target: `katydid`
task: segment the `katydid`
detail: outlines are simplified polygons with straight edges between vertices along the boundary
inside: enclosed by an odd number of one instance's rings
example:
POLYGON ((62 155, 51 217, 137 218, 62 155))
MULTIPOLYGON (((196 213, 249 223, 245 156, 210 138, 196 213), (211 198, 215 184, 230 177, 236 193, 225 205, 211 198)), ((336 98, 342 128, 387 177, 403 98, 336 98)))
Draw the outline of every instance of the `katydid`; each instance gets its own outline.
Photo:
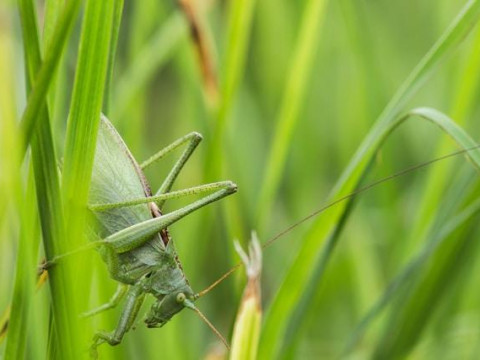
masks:
POLYGON ((168 193, 182 168, 201 140, 200 133, 190 133, 159 152, 144 163, 138 164, 113 126, 106 117, 102 116, 99 128, 89 198, 89 207, 95 220, 96 235, 101 239, 93 242, 107 266, 111 277, 120 283, 117 291, 109 302, 85 314, 90 316, 114 307, 126 296, 125 304, 117 328, 112 333, 99 331, 94 336, 91 352, 96 353, 97 346, 105 342, 111 345, 119 344, 127 331, 131 328, 137 316, 146 294, 151 294, 157 299, 152 306, 145 320, 147 327, 162 327, 177 313, 186 307, 198 312, 194 305, 197 296, 191 288, 176 254, 174 244, 168 232, 167 227, 192 212, 206 205, 236 192, 237 188, 235 184, 229 181, 214 183, 180 191, 168 193), (143 173, 143 169, 151 165, 168 153, 186 143, 186 148, 154 196, 143 173), (207 192, 206 196, 182 208, 167 214, 162 214, 161 207, 168 198, 207 192))

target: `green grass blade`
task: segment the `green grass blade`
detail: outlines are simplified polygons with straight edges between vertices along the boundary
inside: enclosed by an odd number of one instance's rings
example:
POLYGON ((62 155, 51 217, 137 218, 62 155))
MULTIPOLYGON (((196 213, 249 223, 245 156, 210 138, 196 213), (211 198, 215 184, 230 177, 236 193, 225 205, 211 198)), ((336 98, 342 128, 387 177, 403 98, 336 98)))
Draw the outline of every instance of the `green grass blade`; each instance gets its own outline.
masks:
POLYGON ((476 201, 460 213, 447 222, 439 232, 433 236, 434 238, 428 241, 418 255, 408 263, 390 283, 381 296, 374 304, 369 311, 365 314, 352 333, 347 342, 343 355, 345 356, 352 351, 365 332, 373 321, 397 295, 400 289, 403 289, 407 282, 412 279, 422 266, 437 248, 442 243, 447 240, 451 234, 480 212, 480 201, 476 201))
MULTIPOLYGON (((292 301, 292 291, 300 281, 304 284, 302 291, 296 297, 296 302, 303 305, 293 308, 287 325, 284 317, 280 320, 270 317, 277 311, 281 311, 284 305, 281 301, 275 302, 268 315, 269 322, 266 323, 263 335, 265 341, 276 341, 270 338, 274 334, 276 339, 281 338, 289 346, 294 346, 301 327, 302 322, 306 320, 305 315, 317 287, 320 282, 332 253, 338 241, 338 237, 350 212, 354 198, 344 203, 344 210, 339 220, 327 240, 325 245, 319 255, 317 250, 307 247, 303 247, 298 257, 301 261, 310 260, 314 265, 312 273, 307 277, 308 281, 303 280, 307 275, 307 268, 295 268, 296 263, 285 279, 277 299, 282 299, 282 296, 289 296, 289 300, 292 301), (287 295, 282 294, 285 285, 289 287, 287 295)), ((443 114, 433 109, 425 108, 419 108, 411 111, 392 122, 379 140, 377 147, 373 149, 375 154, 394 130, 412 116, 416 116, 432 122, 455 140, 460 147, 469 148, 476 146, 475 142, 454 122, 443 114)), ((470 151, 467 155, 480 170, 480 153, 476 151, 470 151)), ((281 343, 266 346, 264 341, 265 351, 273 353, 278 351, 281 343)), ((359 183, 352 188, 357 189, 368 172, 368 166, 359 179, 359 183)), ((338 208, 334 207, 331 212, 322 214, 322 218, 330 219, 331 214, 338 208)), ((318 236, 316 230, 320 232, 324 229, 319 230, 314 227, 307 236, 318 236)))
POLYGON ((469 231, 473 221, 478 221, 478 217, 474 217, 465 228, 459 228, 449 240, 442 243, 430 261, 424 267, 419 280, 415 284, 413 290, 404 295, 397 305, 374 353, 373 358, 380 359, 387 357, 391 359, 404 358, 413 348, 421 336, 426 326, 440 304, 447 289, 454 284, 461 269, 464 264, 463 259, 469 253, 474 253, 476 244, 474 235, 469 231))
POLYGON ((16 265, 14 292, 12 298, 12 304, 5 351, 5 359, 21 359, 25 357, 27 337, 28 333, 27 329, 31 320, 30 315, 32 305, 35 292, 36 274, 35 269, 37 265, 37 254, 39 233, 38 228, 35 204, 35 199, 33 171, 31 171, 32 176, 29 176, 28 187, 24 198, 18 202, 22 216, 22 227, 19 241, 16 265))
MULTIPOLYGON (((480 77, 480 28, 477 28, 472 48, 469 52, 460 69, 457 83, 454 90, 454 94, 450 112, 459 125, 463 126, 467 126, 468 117, 477 101, 477 95, 478 81, 480 77)), ((411 248, 415 246, 416 240, 422 237, 427 231, 436 213, 443 196, 444 189, 449 178, 448 174, 452 169, 448 164, 432 169, 426 181, 425 191, 418 212, 417 221, 406 244, 404 251, 406 254, 410 252, 411 248)), ((446 152, 449 148, 448 143, 442 141, 438 147, 438 154, 446 152)))
POLYGON ((263 225, 269 212, 279 185, 292 136, 299 119, 299 114, 304 97, 318 44, 318 36, 325 12, 327 0, 310 0, 305 6, 296 48, 284 90, 282 104, 278 117, 276 129, 267 161, 267 166, 258 204, 258 224, 263 225))
MULTIPOLYGON (((213 109, 212 118, 214 122, 211 127, 211 140, 208 145, 206 166, 204 172, 204 180, 210 182, 223 176, 224 167, 227 163, 224 152, 228 125, 232 117, 233 106, 240 86, 242 84, 249 47, 252 24, 256 0, 245 0, 230 3, 228 11, 228 26, 225 52, 221 63, 220 94, 216 109, 213 109)), ((220 215, 225 219, 226 228, 231 237, 235 236, 242 238, 242 228, 232 214, 238 213, 239 203, 234 199, 228 203, 229 208, 220 215)), ((234 249, 230 247, 230 251, 226 250, 232 255, 234 249)))
MULTIPOLYGON (((354 190, 371 160, 378 146, 395 120, 397 113, 419 88, 442 60, 461 42, 477 20, 480 13, 480 0, 468 2, 452 24, 415 68, 382 113, 369 133, 364 140, 339 180, 331 197, 336 198, 349 193, 354 190)), ((283 339, 283 335, 286 329, 286 323, 283 319, 290 318, 301 295, 309 281, 318 261, 318 251, 335 229, 348 203, 336 207, 317 220, 307 235, 299 253, 294 263, 288 271, 275 300, 267 313, 260 351, 260 358, 270 358, 275 355, 279 345, 279 339, 283 339)))
POLYGON ((222 63, 221 95, 215 127, 218 134, 223 134, 227 119, 231 111, 233 102, 243 75, 250 37, 252 19, 254 12, 255 0, 246 0, 235 2, 230 4, 228 24, 227 47, 225 51, 225 57, 222 63))
MULTIPOLYGON (((302 336, 301 327, 309 320, 306 315, 311 304, 321 300, 314 298, 317 290, 331 255, 338 242, 338 238, 351 211, 354 199, 348 205, 332 236, 327 240, 327 244, 323 250, 319 261, 313 273, 311 281, 301 297, 300 304, 292 317, 285 338, 289 353, 294 351, 302 336)), ((443 216, 440 225, 448 221, 448 226, 443 226, 439 231, 431 234, 429 238, 436 237, 442 239, 449 235, 458 227, 475 215, 476 207, 465 210, 462 214, 449 221, 449 219, 455 215, 451 213, 456 209, 451 204, 459 206, 465 197, 467 186, 473 182, 470 172, 467 179, 460 179, 449 198, 446 196, 445 203, 449 203, 449 214, 443 216)), ((431 121, 437 125, 447 134, 456 141, 460 147, 475 143, 468 135, 450 119, 438 111, 426 108, 412 110, 410 115, 402 116, 392 125, 391 133, 411 116, 418 115, 422 118, 431 121)), ((412 269, 408 268, 408 274, 402 274, 399 280, 385 291, 385 296, 381 300, 377 309, 374 309, 373 314, 367 314, 367 320, 361 325, 363 329, 391 298, 393 294, 399 287, 399 283, 406 280, 405 276, 411 275, 416 266, 420 266, 427 256, 433 252, 438 242, 431 239, 426 242, 426 248, 418 260, 411 265, 412 269)), ((474 160, 474 165, 480 169, 478 151, 473 150, 473 156, 468 158, 474 160)), ((388 134, 383 140, 387 140, 388 134)))
MULTIPOLYGON (((33 89, 28 101, 27 106, 22 117, 21 129, 24 136, 24 146, 25 150, 29 143, 33 133, 35 125, 35 121, 38 119, 37 115, 40 111, 45 101, 49 87, 55 74, 55 71, 60 61, 61 57, 66 41, 76 19, 76 16, 82 0, 73 0, 67 2, 63 12, 59 19, 51 38, 50 44, 46 52, 44 60, 38 73, 32 82, 33 89)), ((33 26, 32 23, 27 26, 33 26)))
POLYGON ((89 182, 96 142, 96 138, 105 88, 112 28, 113 15, 115 7, 115 0, 102 2, 88 1, 82 28, 82 35, 80 45, 80 49, 71 107, 68 123, 63 172, 63 183, 66 203, 75 205, 75 210, 66 208, 66 214, 71 215, 75 214, 76 209, 85 207, 89 186, 89 182))
POLYGON ((120 118, 137 93, 147 84, 157 70, 169 60, 182 40, 186 40, 188 35, 188 28, 185 20, 180 12, 175 12, 153 36, 151 40, 140 50, 136 59, 130 64, 125 72, 120 78, 117 84, 114 93, 113 107, 111 110, 111 118, 114 119, 120 118))
MULTIPOLYGON (((19 140, 19 133, 17 129, 16 119, 17 115, 15 104, 15 99, 16 89, 14 76, 11 71, 11 67, 15 61, 13 57, 7 55, 13 53, 13 42, 11 38, 13 31, 13 22, 7 20, 0 29, 0 53, 6 54, 0 58, 0 77, 2 81, 0 84, 0 151, 1 156, 0 169, 0 226, 5 218, 7 208, 14 199, 12 199, 13 194, 19 194, 21 190, 18 183, 20 167, 20 160, 17 156, 20 148, 19 140)), ((4 18, 8 12, 9 8, 2 3, 0 6, 0 16, 4 18)))
POLYGON ((225 132, 232 109, 233 103, 244 72, 246 58, 248 50, 253 12, 254 12, 255 0, 246 0, 244 1, 237 1, 230 4, 228 24, 227 46, 222 64, 221 75, 220 97, 214 120, 212 140, 209 147, 207 156, 209 160, 207 164, 206 175, 207 182, 222 175, 223 161, 223 148, 225 136, 225 132))
MULTIPOLYGON (((98 129, 106 85, 114 17, 116 6, 116 0, 99 1, 87 0, 82 26, 78 58, 69 117, 67 127, 66 140, 62 173, 62 189, 64 197, 64 206, 66 225, 69 234, 68 243, 64 246, 62 254, 81 247, 85 242, 86 209, 98 129)), ((78 256, 64 263, 64 267, 73 273, 83 275, 76 278, 75 283, 70 284, 69 289, 77 294, 84 294, 90 287, 91 267, 85 266, 86 257, 78 256)), ((86 324, 77 318, 76 329, 77 342, 85 348, 91 333, 85 328, 86 324)), ((78 296, 71 299, 77 314, 86 309, 88 305, 88 298, 78 296)))
MULTIPOLYGON (((40 217, 44 248, 47 257, 52 257, 61 250, 61 245, 65 238, 62 207, 56 158, 46 101, 46 94, 42 95, 44 102, 36 116, 39 125, 35 127, 31 147, 38 207, 40 217)), ((51 271, 50 280, 50 287, 53 311, 56 325, 63 338, 53 338, 63 356, 75 359, 74 335, 72 330, 72 310, 67 300, 69 296, 65 289, 68 277, 64 269, 58 268, 51 271)), ((19 5, 23 34, 27 73, 27 82, 30 86, 36 77, 41 66, 40 46, 36 18, 36 12, 33 1, 21 0, 19 5)))
MULTIPOLYGON (((21 227, 17 238, 18 247, 12 303, 4 355, 4 359, 16 359, 24 357, 28 323, 35 283, 35 258, 34 254, 38 246, 38 238, 35 227, 37 218, 35 212, 35 200, 33 186, 33 175, 30 179, 27 194, 24 194, 21 167, 21 139, 16 121, 15 94, 16 85, 11 71, 14 62, 13 51, 13 42, 11 41, 12 23, 7 21, 0 30, 0 51, 3 55, 0 59, 0 77, 2 81, 0 85, 0 152, 2 161, 0 163, 0 184, 1 200, 0 223, 4 226, 4 221, 8 218, 14 223, 19 220, 21 227), (6 214, 11 214, 7 218, 6 214)), ((4 10, 3 3, 0 7, 0 17, 4 10)))
POLYGON ((116 51, 118 43, 118 39, 124 4, 124 0, 115 1, 114 16, 113 21, 111 38, 110 45, 109 63, 108 66, 107 79, 105 87, 104 109, 104 113, 107 117, 110 111, 111 105, 111 98, 112 94, 111 90, 113 79, 115 59, 116 55, 116 51))

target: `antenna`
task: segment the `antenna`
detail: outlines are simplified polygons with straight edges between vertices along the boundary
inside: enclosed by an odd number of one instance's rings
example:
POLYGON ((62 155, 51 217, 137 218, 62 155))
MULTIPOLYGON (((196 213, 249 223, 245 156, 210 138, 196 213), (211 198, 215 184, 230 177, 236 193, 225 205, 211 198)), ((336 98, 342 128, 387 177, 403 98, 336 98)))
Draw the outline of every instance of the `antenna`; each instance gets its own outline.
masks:
POLYGON ((222 342, 225 346, 227 350, 230 350, 230 347, 227 341, 208 319, 206 317, 193 303, 185 299, 184 304, 187 308, 188 308, 196 312, 199 317, 206 323, 215 334, 222 342))
MULTIPOLYGON (((289 226, 280 232, 262 245, 262 250, 273 244, 278 239, 304 223, 330 208, 344 201, 354 197, 362 193, 366 192, 379 185, 416 170, 423 168, 438 162, 480 148, 480 144, 472 147, 456 151, 436 158, 410 167, 404 169, 396 173, 373 182, 333 201, 323 206, 289 226)), ((235 265, 217 280, 205 289, 196 294, 195 298, 201 297, 210 291, 227 278, 235 271, 244 264, 240 262, 235 265)))
POLYGON ((219 284, 225 279, 227 278, 234 272, 244 264, 240 262, 239 262, 213 283, 205 289, 194 295, 195 300, 196 299, 203 296, 218 285, 219 284))

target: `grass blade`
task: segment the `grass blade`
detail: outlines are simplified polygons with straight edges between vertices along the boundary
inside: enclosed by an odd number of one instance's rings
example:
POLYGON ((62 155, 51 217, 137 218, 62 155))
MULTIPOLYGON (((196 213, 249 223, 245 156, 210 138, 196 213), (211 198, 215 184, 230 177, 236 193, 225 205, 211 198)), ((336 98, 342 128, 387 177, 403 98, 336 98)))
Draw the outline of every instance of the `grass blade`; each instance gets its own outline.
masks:
MULTIPOLYGON (((375 152, 385 135, 390 131, 391 125, 395 120, 398 112, 420 87, 441 61, 445 59, 446 55, 462 41, 471 28, 476 22, 480 13, 480 0, 468 2, 452 24, 415 68, 386 107, 373 127, 362 143, 339 180, 332 194, 332 198, 340 197, 353 191, 362 177, 375 152)), ((305 238, 300 251, 294 263, 288 271, 275 300, 267 314, 260 349, 260 357, 265 358, 274 357, 283 338, 286 328, 286 323, 283 319, 292 317, 297 302, 308 283, 319 259, 318 250, 335 230, 348 203, 338 206, 317 220, 305 238)))
MULTIPOLYGON (((320 254, 312 248, 302 248, 298 258, 303 261, 307 258, 312 259, 315 266, 302 289, 302 293, 297 295, 297 302, 302 305, 295 308, 290 315, 288 324, 284 325, 284 317, 281 324, 273 319, 266 324, 263 336, 267 337, 265 341, 275 341, 269 337, 275 332, 275 336, 282 337, 284 343, 288 346, 294 346, 302 322, 306 320, 305 315, 317 287, 320 282, 332 253, 338 241, 338 237, 352 208, 354 198, 345 203, 340 219, 335 226, 320 254), (270 329, 266 326, 277 326, 270 329)), ((443 114, 433 109, 425 108, 419 108, 411 111, 405 115, 397 118, 387 129, 381 138, 379 143, 375 149, 374 154, 379 150, 391 133, 412 116, 416 116, 432 122, 453 138, 461 148, 472 148, 477 144, 454 122, 443 114)), ((289 286, 289 302, 294 298, 291 294, 292 288, 297 287, 298 279, 304 279, 306 268, 296 268, 294 264, 280 290, 281 295, 284 286, 289 286)), ((480 169, 480 152, 473 151, 467 155, 476 167, 480 169)), ((276 344, 265 346, 268 351, 274 352, 279 350, 281 342, 276 344)), ((268 314, 269 318, 279 307, 286 305, 279 301, 274 303, 278 308, 273 307, 268 314)), ((361 175, 358 183, 353 189, 358 188, 368 172, 368 166, 361 175)), ((330 219, 332 214, 338 207, 334 207, 331 213, 324 214, 320 219, 325 218, 330 219)), ((316 231, 320 232, 324 229, 314 229, 307 236, 319 235, 316 231)))
MULTIPOLYGON (((61 57, 66 41, 76 19, 76 16, 82 0, 71 0, 66 3, 64 10, 58 21, 54 32, 51 36, 51 40, 46 53, 45 58, 34 80, 32 81, 33 89, 28 101, 27 106, 22 117, 21 129, 24 136, 24 150, 28 146, 34 130, 35 122, 38 118, 37 115, 44 103, 50 85, 55 74, 55 71, 60 61, 61 57)), ((33 24, 28 25, 33 27, 33 24)))
POLYGON ((114 119, 120 118, 142 87, 144 87, 152 77, 157 70, 170 59, 177 47, 183 39, 187 40, 188 32, 188 28, 185 20, 180 12, 175 12, 153 36, 151 40, 140 50, 138 55, 118 81, 114 94, 114 98, 113 102, 114 106, 111 110, 111 118, 114 119))
MULTIPOLYGON (((40 217, 44 248, 46 256, 50 258, 59 253, 65 238, 62 207, 56 158, 46 101, 46 93, 41 96, 44 101, 39 111, 36 115, 38 124, 35 128, 31 147, 38 207, 40 217)), ((52 340, 57 344, 62 356, 74 359, 76 351, 71 319, 73 312, 67 300, 68 296, 65 290, 68 279, 67 273, 61 268, 51 270, 50 286, 52 305, 57 330, 62 334, 62 338, 57 337, 52 340)), ((35 8, 33 2, 28 0, 21 0, 19 4, 23 33, 27 72, 27 81, 29 85, 33 82, 41 66, 41 56, 35 8)))
POLYGON ((109 115, 111 104, 111 98, 112 94, 111 90, 113 79, 115 58, 122 16, 124 5, 124 0, 119 0, 115 2, 113 24, 110 45, 109 62, 108 67, 107 78, 105 88, 104 109, 104 113, 107 117, 109 115))
POLYGON ((262 227, 271 208, 276 193, 278 189, 286 158, 293 133, 298 121, 301 106, 307 87, 308 81, 317 47, 319 30, 323 20, 327 0, 312 0, 306 3, 295 53, 289 72, 287 81, 285 85, 281 110, 278 116, 276 130, 267 161, 267 166, 260 194, 258 210, 258 222, 262 227))
MULTIPOLYGON (((477 28, 472 49, 467 55, 458 78, 459 79, 455 87, 453 100, 450 112, 459 125, 467 127, 468 116, 477 100, 476 96, 480 71, 480 28, 477 28)), ((415 245, 417 239, 422 238, 432 224, 434 218, 442 198, 451 167, 445 165, 432 169, 426 181, 425 191, 418 211, 417 221, 405 245, 404 253, 408 254, 415 245)), ((448 151, 449 147, 445 140, 438 145, 438 154, 448 151)))
MULTIPOLYGON (((62 171, 62 189, 64 197, 64 209, 69 238, 61 253, 65 253, 78 248, 85 244, 86 207, 88 196, 99 122, 105 92, 112 40, 112 33, 115 10, 119 0, 109 0, 103 1, 87 0, 85 14, 83 21, 79 49, 79 53, 67 129, 64 160, 64 165, 62 171)), ((68 268, 71 273, 82 273, 83 277, 77 277, 76 281, 69 286, 70 291, 79 294, 87 293, 90 286, 89 281, 91 277, 90 268, 85 266, 85 256, 78 256, 65 263, 64 267, 68 268)), ((77 343, 82 344, 83 349, 87 345, 86 336, 89 332, 85 330, 85 323, 77 320, 76 327, 77 343)), ((88 298, 78 296, 70 299, 77 314, 86 309, 88 298)))
POLYGON ((209 181, 214 178, 221 176, 223 163, 223 147, 227 123, 231 113, 234 100, 243 75, 250 37, 251 24, 255 4, 255 0, 245 0, 231 3, 229 11, 229 25, 227 39, 227 47, 222 65, 221 74, 220 99, 216 111, 213 129, 212 141, 209 145, 207 156, 209 160, 207 164, 206 173, 206 180, 209 181))
POLYGON ((5 351, 5 359, 20 359, 25 357, 26 348, 27 332, 28 325, 30 321, 30 314, 35 290, 38 242, 39 234, 36 214, 33 172, 32 170, 29 178, 27 190, 24 199, 18 202, 22 217, 22 228, 20 236, 17 256, 14 291, 12 299, 11 315, 8 324, 8 330, 7 341, 5 351))
POLYGON ((430 261, 426 264, 422 264, 424 268, 420 275, 420 279, 415 282, 414 289, 404 294, 395 309, 375 351, 373 358, 382 360, 386 356, 391 359, 402 358, 412 350, 439 304, 440 304, 447 289, 454 282, 462 267, 463 259, 466 254, 474 252, 476 244, 475 239, 470 232, 470 226, 473 220, 479 221, 476 215, 466 224, 466 228, 462 227, 456 230, 456 234, 441 244, 430 261))
POLYGON ((420 271, 419 270, 441 243, 447 241, 449 236, 459 228, 469 221, 480 212, 480 201, 476 201, 449 221, 424 247, 415 258, 410 261, 388 285, 382 295, 375 303, 358 324, 347 342, 343 355, 345 356, 352 351, 357 343, 373 321, 382 311, 396 296, 399 290, 404 288, 405 284, 420 271))
MULTIPOLYGON (((21 140, 16 121, 15 94, 16 85, 11 70, 13 66, 13 46, 10 35, 12 28, 11 22, 6 21, 0 30, 0 53, 4 54, 0 59, 0 77, 3 81, 0 85, 0 140, 1 168, 0 172, 1 206, 0 218, 2 223, 6 220, 5 211, 10 209, 8 218, 15 224, 18 218, 21 225, 20 233, 17 239, 18 247, 12 303, 10 314, 0 324, 0 342, 8 330, 4 356, 5 359, 15 359, 24 358, 28 323, 35 283, 35 252, 38 247, 38 235, 36 230, 35 197, 33 185, 33 175, 29 179, 27 191, 24 195, 21 167, 21 140)), ((3 14, 3 3, 0 7, 0 18, 3 14)))

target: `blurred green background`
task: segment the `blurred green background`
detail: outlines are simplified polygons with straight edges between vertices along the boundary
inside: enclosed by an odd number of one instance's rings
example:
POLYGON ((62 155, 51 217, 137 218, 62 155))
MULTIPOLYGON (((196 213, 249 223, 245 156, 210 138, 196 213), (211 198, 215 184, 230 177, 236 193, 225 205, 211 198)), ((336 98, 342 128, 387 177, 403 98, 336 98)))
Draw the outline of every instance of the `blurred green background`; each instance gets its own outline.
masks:
MULTIPOLYGON (((467 2, 447 0, 337 0, 277 0, 183 1, 192 6, 204 56, 198 56, 198 42, 191 35, 183 8, 174 1, 143 0, 124 3, 113 74, 104 110, 139 162, 184 134, 196 130, 205 138, 180 176, 175 190, 223 179, 238 183, 238 193, 190 216, 170 228, 187 277, 197 292, 209 285, 238 261, 232 245, 235 238, 245 243, 254 229, 263 243, 327 202, 335 185, 385 107, 415 67, 450 26, 467 2), (201 72, 204 64, 210 65, 209 83, 201 72)), ((262 285, 265 325, 260 342, 260 358, 350 358, 477 359, 480 353, 480 315, 478 222, 476 169, 461 155, 406 175, 359 195, 347 222, 336 221, 335 245, 322 272, 321 258, 327 239, 310 221, 287 233, 265 250, 262 285), (313 244, 312 262, 296 257, 308 237, 313 244), (286 276, 302 276, 299 287, 282 286, 286 276), (372 309, 374 316, 359 330, 359 324, 372 309)), ((429 106, 451 117, 474 139, 478 137, 480 48, 477 1, 468 2, 476 13, 455 41, 442 43, 449 51, 427 66, 432 75, 395 109, 395 114, 420 106, 429 106)), ((214 359, 226 356, 221 344, 207 327, 192 313, 183 311, 162 329, 146 329, 141 320, 118 347, 101 346, 100 358, 131 359, 214 359)), ((373 159, 363 185, 458 148, 433 124, 412 119, 392 134, 373 159)), ((26 103, 22 34, 15 2, 3 0, 0 16, 0 32, 4 61, 1 81, 2 131, 6 134, 7 106, 18 121, 26 103)), ((9 175, 9 154, 6 139, 2 136, 0 210, 0 312, 11 304, 21 223, 18 216, 9 175)), ((50 98, 52 128, 59 162, 63 157, 66 127, 78 53, 82 10, 63 53, 50 98)), ((241 270, 196 303, 223 334, 230 336, 244 281, 241 270)), ((48 285, 35 293, 26 327, 26 359, 50 358, 51 315, 48 285)), ((106 301, 116 287, 96 253, 88 276, 90 308, 106 301)), ((176 159, 173 155, 146 173, 153 189, 158 187, 176 159)), ((122 307, 94 318, 88 329, 114 329, 122 307)), ((166 211, 181 207, 193 199, 168 201, 166 211)), ((44 24, 44 1, 37 2, 40 29, 44 24)), ((19 178, 26 189, 28 155, 19 178)), ((38 229, 29 246, 38 249, 38 229)))

